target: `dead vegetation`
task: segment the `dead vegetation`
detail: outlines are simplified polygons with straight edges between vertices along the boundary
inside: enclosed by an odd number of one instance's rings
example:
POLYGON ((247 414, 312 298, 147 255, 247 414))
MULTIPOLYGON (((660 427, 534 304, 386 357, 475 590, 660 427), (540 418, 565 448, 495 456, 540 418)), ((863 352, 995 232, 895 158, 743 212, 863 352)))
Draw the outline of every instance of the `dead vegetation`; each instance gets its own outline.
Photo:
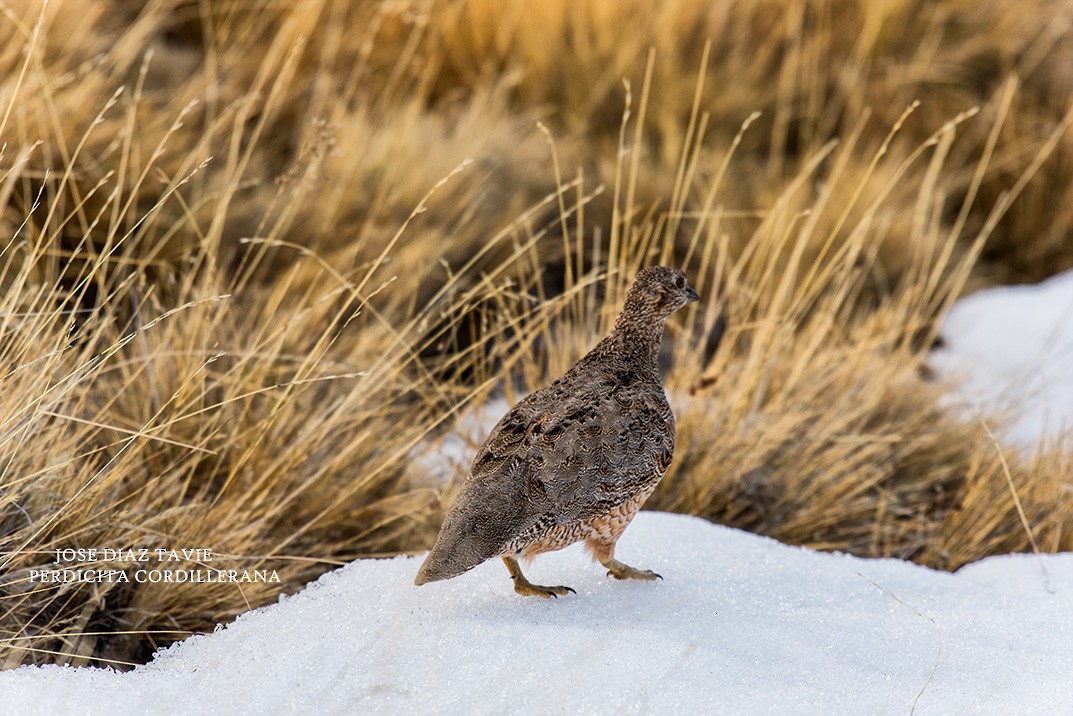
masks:
POLYGON ((532 388, 564 370, 604 331, 627 281, 643 263, 682 265, 705 299, 676 322, 668 378, 680 417, 677 461, 649 506, 695 514, 812 547, 907 558, 946 569, 1000 551, 1073 550, 1073 457, 1058 450, 1003 456, 984 428, 945 415, 919 369, 939 315, 964 288, 1001 280, 1034 280, 1073 265, 1073 46, 1069 3, 750 0, 739 2, 410 2, 159 0, 141 4, 25 0, 5 6, 0 45, 0 286, 0 657, 3 663, 131 664, 146 660, 154 648, 273 600, 347 559, 425 549, 443 512, 441 491, 415 487, 409 457, 469 403, 532 388), (276 569, 281 582, 248 584, 46 583, 30 581, 30 570, 57 566, 55 549, 87 547, 210 547, 215 568, 276 569), (712 339, 721 313, 728 325, 718 352, 712 339))

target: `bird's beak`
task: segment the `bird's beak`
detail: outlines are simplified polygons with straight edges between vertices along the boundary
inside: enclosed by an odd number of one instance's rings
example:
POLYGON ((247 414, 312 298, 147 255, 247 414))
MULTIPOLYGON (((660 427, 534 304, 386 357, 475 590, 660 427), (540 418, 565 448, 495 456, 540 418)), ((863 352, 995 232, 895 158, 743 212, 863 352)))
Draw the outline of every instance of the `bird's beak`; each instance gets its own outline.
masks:
POLYGON ((692 302, 699 301, 699 294, 691 287, 687 287, 687 301, 692 302))

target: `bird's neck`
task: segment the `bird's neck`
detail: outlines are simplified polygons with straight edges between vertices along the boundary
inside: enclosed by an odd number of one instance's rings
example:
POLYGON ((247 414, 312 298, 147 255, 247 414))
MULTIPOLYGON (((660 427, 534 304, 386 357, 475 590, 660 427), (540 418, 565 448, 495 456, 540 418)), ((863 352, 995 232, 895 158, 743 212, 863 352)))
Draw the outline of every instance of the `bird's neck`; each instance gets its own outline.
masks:
POLYGON ((648 316, 642 318, 623 311, 616 321, 612 329, 602 343, 607 351, 620 358, 623 362, 648 377, 653 377, 656 381, 660 380, 658 361, 665 321, 655 320, 648 316))

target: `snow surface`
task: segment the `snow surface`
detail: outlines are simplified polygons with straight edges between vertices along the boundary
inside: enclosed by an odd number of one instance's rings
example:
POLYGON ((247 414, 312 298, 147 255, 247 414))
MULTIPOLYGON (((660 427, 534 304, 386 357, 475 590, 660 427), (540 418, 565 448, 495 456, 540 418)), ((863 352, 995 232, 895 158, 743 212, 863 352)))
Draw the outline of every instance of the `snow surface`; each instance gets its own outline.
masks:
POLYGON ((503 564, 491 561, 454 580, 414 587, 419 559, 361 560, 328 574, 298 594, 247 614, 211 635, 193 637, 158 653, 152 662, 129 673, 52 666, 0 672, 0 703, 5 713, 327 713, 730 713, 827 714, 908 713, 919 693, 916 713, 1073 713, 1073 555, 993 557, 949 575, 897 560, 873 560, 811 551, 684 516, 642 512, 620 541, 618 556, 629 564, 661 572, 665 582, 615 582, 578 546, 540 557, 526 571, 533 582, 574 586, 578 593, 550 601, 515 596, 503 564))
POLYGON ((947 315, 941 330, 943 345, 930 353, 928 364, 951 388, 951 404, 967 409, 970 415, 1008 413, 1014 420, 999 433, 1010 444, 1032 450, 1040 440, 1054 441, 1073 429, 1073 271, 1067 271, 1035 285, 1009 286, 979 291, 958 301, 947 315))

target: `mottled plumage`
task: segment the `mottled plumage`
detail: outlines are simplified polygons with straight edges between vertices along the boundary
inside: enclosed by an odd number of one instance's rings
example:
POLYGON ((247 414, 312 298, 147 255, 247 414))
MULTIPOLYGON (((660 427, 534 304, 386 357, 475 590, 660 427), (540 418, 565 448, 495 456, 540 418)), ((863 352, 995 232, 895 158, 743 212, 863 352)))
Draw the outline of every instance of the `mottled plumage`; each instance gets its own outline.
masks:
POLYGON ((495 556, 503 557, 521 595, 556 596, 573 590, 566 587, 542 587, 526 581, 516 560, 584 540, 595 556, 617 578, 655 579, 658 575, 629 567, 614 559, 615 542, 666 471, 674 451, 675 423, 664 392, 656 360, 667 317, 697 296, 680 270, 664 267, 642 269, 630 287, 621 312, 611 332, 559 379, 515 405, 498 423, 475 458, 468 479, 447 514, 434 547, 418 572, 416 584, 454 577, 495 556))

